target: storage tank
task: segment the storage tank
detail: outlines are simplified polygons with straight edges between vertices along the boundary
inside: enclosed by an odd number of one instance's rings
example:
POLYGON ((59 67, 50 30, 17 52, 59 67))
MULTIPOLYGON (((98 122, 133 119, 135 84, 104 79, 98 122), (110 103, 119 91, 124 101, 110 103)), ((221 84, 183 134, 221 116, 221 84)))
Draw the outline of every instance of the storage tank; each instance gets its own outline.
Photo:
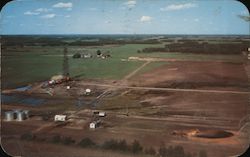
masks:
POLYGON ((16 121, 23 121, 24 119, 24 114, 21 110, 20 112, 16 112, 16 121))
POLYGON ((5 112, 5 120, 8 121, 12 121, 14 119, 14 115, 13 111, 9 111, 5 112))
POLYGON ((20 109, 16 109, 14 110, 13 111, 13 115, 15 120, 17 118, 17 114, 22 111, 20 109))
POLYGON ((27 119, 29 118, 29 110, 23 110, 24 118, 27 119))

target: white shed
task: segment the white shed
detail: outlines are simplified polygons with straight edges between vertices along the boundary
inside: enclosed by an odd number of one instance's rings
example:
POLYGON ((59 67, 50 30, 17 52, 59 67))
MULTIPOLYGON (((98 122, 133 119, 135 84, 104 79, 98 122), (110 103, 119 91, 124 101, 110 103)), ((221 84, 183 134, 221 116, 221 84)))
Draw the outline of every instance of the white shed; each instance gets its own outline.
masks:
POLYGON ((91 89, 86 89, 85 91, 85 95, 90 95, 91 93, 91 89))
POLYGON ((66 115, 55 115, 54 120, 55 121, 66 121, 66 115))
POLYGON ((98 127, 100 123, 100 121, 94 121, 90 123, 89 126, 90 129, 94 129, 98 127))
POLYGON ((105 117, 106 115, 106 113, 104 112, 99 112, 98 116, 99 114, 99 117, 105 117))
POLYGON ((97 127, 96 124, 97 123, 91 122, 89 126, 89 128, 94 129, 97 127))

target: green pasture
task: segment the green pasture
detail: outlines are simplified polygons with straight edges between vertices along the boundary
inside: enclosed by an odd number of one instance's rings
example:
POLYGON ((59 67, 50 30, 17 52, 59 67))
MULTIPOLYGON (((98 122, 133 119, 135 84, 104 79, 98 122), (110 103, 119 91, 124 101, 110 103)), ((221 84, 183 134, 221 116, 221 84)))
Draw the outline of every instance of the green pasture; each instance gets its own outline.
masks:
MULTIPOLYGON (((1 64, 2 70, 2 77, 1 75, 2 83, 2 88, 12 88, 26 85, 33 82, 46 80, 50 78, 51 76, 62 73, 63 55, 63 47, 51 47, 31 46, 22 48, 18 47, 9 47, 2 52, 2 60, 1 64)), ((108 46, 96 47, 84 47, 76 46, 68 47, 70 75, 74 77, 83 78, 113 79, 120 79, 138 67, 144 63, 142 62, 125 62, 120 60, 123 58, 128 58, 129 56, 133 56, 137 53, 137 49, 142 49, 146 47, 152 46, 153 45, 139 44, 127 44, 129 45, 116 46, 112 47, 108 46), (98 49, 104 52, 109 50, 112 57, 107 59, 96 58, 86 59, 74 59, 69 55, 71 55, 77 52, 84 52, 91 53, 95 56, 98 49)))

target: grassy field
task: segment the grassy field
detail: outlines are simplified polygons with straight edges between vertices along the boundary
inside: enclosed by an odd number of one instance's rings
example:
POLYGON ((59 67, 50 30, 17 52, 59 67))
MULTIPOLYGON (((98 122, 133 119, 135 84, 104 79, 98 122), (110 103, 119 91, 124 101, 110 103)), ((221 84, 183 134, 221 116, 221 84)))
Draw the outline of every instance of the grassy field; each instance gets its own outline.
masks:
MULTIPOLYGON (((10 47, 2 52, 2 88, 10 88, 27 85, 27 84, 32 82, 46 80, 50 78, 51 76, 62 73, 63 55, 63 47, 49 47, 31 46, 22 48, 10 47)), ((69 62, 70 72, 71 76, 78 76, 81 78, 89 78, 112 79, 120 79, 136 68, 143 64, 143 62, 132 62, 130 63, 121 61, 122 58, 127 58, 136 54, 138 49, 140 49, 151 46, 146 44, 128 44, 126 45, 110 47, 89 47, 89 48, 77 46, 68 47, 68 51, 70 55, 79 52, 86 51, 95 55, 97 49, 104 51, 109 50, 112 57, 104 60, 99 58, 83 59, 74 59, 71 57, 69 57, 69 62)))
MULTIPOLYGON (((143 64, 143 61, 133 62, 120 61, 122 59, 126 59, 131 56, 150 57, 154 57, 171 58, 191 60, 223 60, 233 62, 238 62, 242 60, 241 55, 217 55, 195 54, 169 53, 163 53, 159 52, 151 53, 137 53, 137 51, 147 47, 156 47, 163 46, 163 44, 126 44, 122 45, 96 46, 89 47, 77 46, 68 46, 70 74, 72 77, 96 79, 120 79, 122 78, 143 64), (71 56, 77 52, 84 53, 90 53, 95 57, 97 49, 103 51, 101 52, 109 51, 112 57, 104 60, 99 58, 83 59, 73 59, 71 56)), ((11 46, 3 50, 2 55, 2 88, 12 88, 26 85, 33 82, 46 80, 55 75, 62 73, 63 55, 63 46, 31 46, 21 47, 11 46)), ((167 63, 156 62, 158 63, 151 63, 138 73, 142 73, 167 63)))

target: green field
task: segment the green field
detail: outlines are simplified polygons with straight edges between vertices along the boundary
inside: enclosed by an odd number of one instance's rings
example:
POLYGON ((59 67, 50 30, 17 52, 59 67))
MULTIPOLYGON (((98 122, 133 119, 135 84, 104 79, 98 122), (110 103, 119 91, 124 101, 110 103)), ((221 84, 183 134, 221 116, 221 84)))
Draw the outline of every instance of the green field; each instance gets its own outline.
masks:
MULTIPOLYGON (((2 88, 10 88, 27 85, 32 82, 46 80, 50 78, 51 76, 62 73, 63 55, 63 47, 49 47, 31 46, 22 48, 10 47, 2 52, 2 88)), ((153 45, 141 44, 128 44, 126 45, 111 47, 94 47, 90 48, 73 46, 68 47, 68 51, 70 55, 71 55, 77 52, 88 51, 86 52, 96 54, 96 50, 99 49, 102 51, 109 50, 112 57, 107 59, 94 58, 88 59, 74 59, 70 56, 69 59, 70 75, 74 77, 77 76, 81 78, 88 78, 111 79, 120 79, 136 68, 143 64, 143 62, 124 62, 120 60, 123 58, 128 58, 129 56, 133 56, 137 54, 137 50, 148 47, 153 45)))
MULTIPOLYGON (((223 60, 233 62, 237 62, 242 60, 241 55, 218 55, 196 54, 170 53, 163 53, 159 52, 151 53, 137 53, 137 51, 147 47, 158 47, 163 45, 161 44, 123 44, 125 45, 103 46, 84 47, 78 46, 68 46, 70 74, 72 77, 96 79, 120 79, 122 78, 143 64, 142 61, 133 62, 121 61, 121 59, 126 59, 131 56, 150 57, 154 57, 171 58, 191 60, 223 60), (102 52, 109 51, 112 57, 107 59, 96 58, 86 59, 74 59, 70 56, 77 52, 84 53, 91 53, 94 57, 98 49, 102 51, 102 52)), ((47 80, 52 76, 62 73, 63 55, 63 46, 30 46, 22 47, 10 46, 2 51, 2 88, 12 88, 26 85, 33 82, 47 80)), ((148 65, 137 74, 140 74, 167 63, 165 62, 156 62, 148 64, 148 65)))

